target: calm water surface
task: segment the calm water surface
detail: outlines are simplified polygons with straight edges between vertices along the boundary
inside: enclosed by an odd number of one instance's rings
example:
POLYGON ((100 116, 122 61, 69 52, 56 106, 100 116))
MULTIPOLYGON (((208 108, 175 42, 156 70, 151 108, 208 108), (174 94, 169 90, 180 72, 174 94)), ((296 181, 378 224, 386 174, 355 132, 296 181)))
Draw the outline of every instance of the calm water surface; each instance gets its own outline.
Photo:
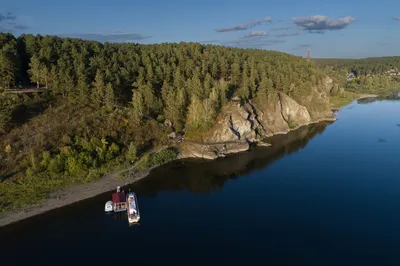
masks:
POLYGON ((193 161, 176 162, 157 169, 146 179, 129 187, 138 194, 142 218, 139 226, 129 226, 124 215, 108 215, 103 213, 104 204, 110 197, 111 192, 0 229, 0 254, 2 265, 109 265, 116 263, 128 265, 400 265, 400 101, 378 101, 367 104, 355 103, 341 110, 335 123, 304 127, 287 135, 278 136, 271 139, 273 147, 259 148, 224 159, 209 162, 193 161))

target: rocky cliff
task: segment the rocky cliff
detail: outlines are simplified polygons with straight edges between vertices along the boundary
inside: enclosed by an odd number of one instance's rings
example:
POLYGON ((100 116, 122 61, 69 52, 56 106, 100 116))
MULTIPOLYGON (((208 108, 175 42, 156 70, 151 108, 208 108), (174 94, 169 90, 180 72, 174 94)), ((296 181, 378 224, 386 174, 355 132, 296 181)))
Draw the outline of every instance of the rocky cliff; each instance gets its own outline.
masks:
POLYGON ((326 78, 322 86, 311 89, 309 95, 301 97, 299 102, 283 93, 278 93, 276 101, 267 103, 257 106, 250 102, 242 104, 232 102, 223 107, 218 117, 214 126, 204 134, 202 142, 196 142, 184 141, 181 145, 181 158, 193 157, 213 159, 224 156, 227 154, 248 150, 251 143, 258 142, 265 138, 278 134, 284 134, 301 126, 306 125, 324 120, 335 120, 332 112, 329 107, 329 99, 328 95, 333 86, 332 79, 326 78))

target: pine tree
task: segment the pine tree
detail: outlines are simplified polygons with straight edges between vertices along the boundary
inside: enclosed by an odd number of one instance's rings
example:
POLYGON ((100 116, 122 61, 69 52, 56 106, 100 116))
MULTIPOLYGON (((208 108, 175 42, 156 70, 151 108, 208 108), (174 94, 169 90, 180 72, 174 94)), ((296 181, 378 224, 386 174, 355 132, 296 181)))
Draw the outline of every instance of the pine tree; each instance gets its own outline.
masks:
POLYGON ((250 93, 249 87, 249 83, 248 78, 246 72, 243 72, 242 83, 242 85, 239 91, 240 97, 243 99, 249 99, 250 93))
POLYGON ((222 103, 221 100, 221 90, 219 90, 215 87, 213 87, 210 93, 209 99, 210 99, 217 108, 220 108, 222 103))
POLYGON ((219 74, 218 71, 219 71, 217 62, 214 62, 211 69, 211 74, 213 79, 217 80, 219 78, 219 74))
POLYGON ((188 85, 188 91, 190 95, 195 95, 199 98, 201 99, 205 97, 204 93, 205 93, 199 77, 197 73, 195 73, 193 77, 189 80, 188 85))
POLYGON ((96 73, 95 80, 93 84, 92 95, 91 99, 93 104, 98 107, 102 105, 105 95, 106 87, 104 82, 104 78, 102 72, 98 69, 96 73))
POLYGON ((139 87, 138 89, 142 95, 143 96, 144 106, 145 107, 144 111, 148 114, 154 112, 157 110, 158 104, 157 105, 157 100, 154 94, 154 92, 150 84, 146 84, 139 87))
POLYGON ((133 108, 132 111, 132 115, 133 121, 138 123, 141 122, 144 114, 144 103, 143 96, 140 91, 134 90, 133 89, 132 104, 133 108))
POLYGON ((240 66, 237 62, 233 63, 232 68, 231 80, 233 84, 237 86, 239 85, 240 77, 240 66))
POLYGON ((212 77, 208 72, 205 76, 204 83, 204 91, 207 96, 211 91, 211 87, 212 88, 214 84, 212 83, 214 83, 212 77))
POLYGON ((216 114, 216 110, 214 102, 210 99, 204 99, 202 102, 202 121, 203 127, 207 128, 213 125, 214 123, 214 119, 216 114))
POLYGON ((30 69, 29 68, 28 72, 30 75, 30 79, 37 84, 37 88, 41 87, 40 86, 41 78, 41 73, 42 67, 41 63, 39 59, 36 55, 31 56, 31 60, 29 65, 30 69))
POLYGON ((104 103, 107 110, 109 111, 113 110, 115 103, 115 96, 113 87, 111 83, 108 83, 106 86, 106 90, 105 94, 104 103))
POLYGON ((8 45, 3 46, 5 47, 0 48, 0 86, 3 86, 8 89, 14 84, 16 80, 17 66, 17 58, 15 54, 16 53, 15 48, 10 44, 8 45))
POLYGON ((202 100, 197 97, 197 95, 193 95, 191 99, 190 104, 188 108, 188 112, 187 121, 186 123, 188 128, 192 129, 197 129, 202 127, 203 126, 203 122, 202 111, 203 111, 202 100))
POLYGON ((183 76, 182 76, 180 68, 179 67, 175 70, 173 80, 173 85, 176 89, 184 87, 184 83, 183 76))
POLYGON ((41 74, 42 78, 42 83, 45 84, 45 88, 49 88, 49 79, 50 73, 47 67, 48 66, 42 65, 40 71, 42 75, 41 74))
POLYGON ((1 99, 0 102, 0 131, 3 131, 7 129, 7 126, 9 122, 11 119, 11 113, 12 115, 11 109, 8 103, 1 99))

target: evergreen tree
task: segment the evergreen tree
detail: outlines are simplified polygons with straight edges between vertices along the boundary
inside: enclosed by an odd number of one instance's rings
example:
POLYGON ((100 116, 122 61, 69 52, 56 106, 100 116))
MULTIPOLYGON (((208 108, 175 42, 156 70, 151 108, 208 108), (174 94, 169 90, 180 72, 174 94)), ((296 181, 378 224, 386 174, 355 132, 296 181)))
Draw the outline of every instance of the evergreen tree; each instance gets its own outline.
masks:
POLYGON ((3 131, 7 129, 7 126, 9 122, 11 119, 11 114, 12 114, 10 106, 7 102, 4 101, 4 99, 0 99, 0 131, 3 131))
POLYGON ((40 87, 41 77, 41 73, 42 67, 41 63, 39 59, 36 55, 33 55, 31 58, 29 66, 30 68, 28 71, 31 81, 36 83, 38 88, 40 87))
POLYGON ((144 114, 144 107, 145 109, 144 103, 143 96, 140 91, 134 90, 133 89, 132 104, 133 107, 132 112, 132 117, 134 122, 141 122, 144 114))
POLYGON ((108 83, 106 86, 106 90, 104 100, 104 104, 107 110, 111 111, 114 107, 115 103, 115 98, 114 91, 113 87, 111 83, 108 83))
POLYGON ((9 89, 14 85, 16 81, 17 65, 17 60, 15 42, 2 46, 1 48, 0 46, 0 86, 5 87, 3 88, 9 89))
POLYGON ((94 83, 93 82, 92 97, 91 95, 92 103, 96 106, 100 106, 103 104, 103 100, 105 96, 105 91, 106 87, 105 85, 103 76, 100 70, 97 70, 94 83))
POLYGON ((189 95, 195 95, 199 98, 201 99, 205 97, 205 93, 199 77, 197 73, 195 73, 193 77, 190 80, 188 84, 188 89, 189 95))

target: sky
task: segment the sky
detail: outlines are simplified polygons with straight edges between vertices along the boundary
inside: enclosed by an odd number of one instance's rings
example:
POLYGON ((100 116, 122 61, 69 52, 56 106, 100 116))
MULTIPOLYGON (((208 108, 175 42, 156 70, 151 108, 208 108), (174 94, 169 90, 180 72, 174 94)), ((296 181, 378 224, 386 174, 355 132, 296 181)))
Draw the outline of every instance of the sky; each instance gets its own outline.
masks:
POLYGON ((116 1, 104 0, 0 0, 0 31, 12 33, 17 36, 23 33, 77 37, 105 42, 132 42, 146 44, 168 42, 198 42, 233 47, 275 50, 305 57, 309 48, 312 58, 355 58, 400 55, 400 1, 392 0, 373 1, 369 0, 336 0, 332 1, 302 0, 279 0, 275 1, 261 0, 133 0, 120 0, 116 1))

